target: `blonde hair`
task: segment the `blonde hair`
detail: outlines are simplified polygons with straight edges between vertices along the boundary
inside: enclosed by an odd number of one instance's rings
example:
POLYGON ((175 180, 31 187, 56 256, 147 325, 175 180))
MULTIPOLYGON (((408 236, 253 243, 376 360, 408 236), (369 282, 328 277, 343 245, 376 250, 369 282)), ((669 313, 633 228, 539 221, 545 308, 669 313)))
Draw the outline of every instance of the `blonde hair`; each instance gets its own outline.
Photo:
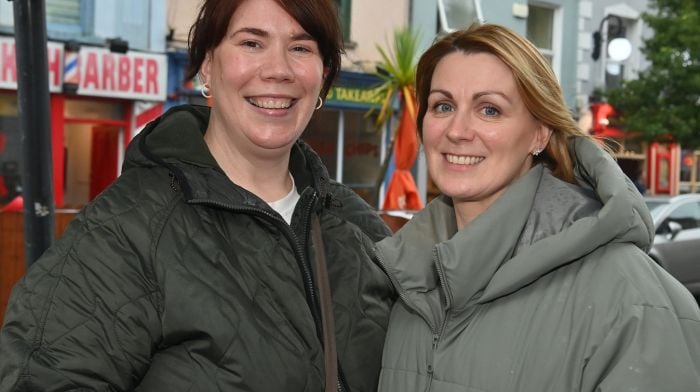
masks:
POLYGON ((469 28, 446 35, 434 43, 421 57, 418 64, 416 81, 418 105, 417 126, 422 138, 422 124, 427 108, 427 101, 433 74, 439 61, 447 55, 454 52, 473 53, 488 53, 497 57, 511 69, 516 85, 526 107, 533 116, 553 132, 545 151, 536 158, 547 163, 555 176, 565 181, 574 183, 574 176, 572 159, 568 149, 570 137, 593 138, 581 130, 566 106, 561 89, 556 77, 549 64, 536 47, 526 39, 508 28, 492 24, 473 24, 469 28))

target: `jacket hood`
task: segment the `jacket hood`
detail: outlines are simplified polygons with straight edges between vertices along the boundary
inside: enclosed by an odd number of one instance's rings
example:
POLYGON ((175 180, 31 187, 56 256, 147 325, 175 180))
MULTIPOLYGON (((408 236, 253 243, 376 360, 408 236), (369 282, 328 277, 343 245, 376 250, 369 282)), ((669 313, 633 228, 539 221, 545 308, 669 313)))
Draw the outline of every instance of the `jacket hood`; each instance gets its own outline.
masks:
MULTIPOLYGON (((210 107, 194 105, 182 105, 170 109, 160 117, 147 125, 134 139, 127 149, 123 172, 138 167, 151 167, 160 166, 165 168, 175 177, 187 200, 191 201, 204 200, 213 200, 228 203, 240 203, 267 208, 266 204, 256 196, 231 182, 211 154, 204 140, 203 136, 208 126, 210 111, 210 107)), ((314 187, 319 193, 321 198, 329 197, 329 176, 318 155, 303 141, 299 140, 292 147, 289 167, 300 193, 307 187, 314 187)))
MULTIPOLYGON (((419 298, 420 294, 442 286, 446 306, 458 310, 474 302, 483 303, 511 293, 531 283, 554 269, 571 262, 610 242, 629 242, 645 250, 650 246, 653 236, 653 223, 641 196, 613 159, 590 140, 575 137, 570 143, 578 186, 558 180, 543 165, 537 165, 511 185, 488 209, 462 230, 457 231, 455 213, 450 200, 444 197, 437 198, 402 228, 394 237, 386 239, 378 244, 378 253, 405 298, 419 298)), ((418 308, 428 305, 416 301, 418 308)))

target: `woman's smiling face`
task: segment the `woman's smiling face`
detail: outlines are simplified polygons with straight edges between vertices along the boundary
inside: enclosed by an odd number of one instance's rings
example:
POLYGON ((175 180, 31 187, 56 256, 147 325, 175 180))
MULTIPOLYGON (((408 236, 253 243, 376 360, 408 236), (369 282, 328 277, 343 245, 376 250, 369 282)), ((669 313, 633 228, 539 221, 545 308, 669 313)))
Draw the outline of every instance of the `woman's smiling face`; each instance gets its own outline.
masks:
POLYGON ((532 153, 546 146, 551 131, 533 117, 523 102, 510 69, 496 56, 486 53, 466 54, 462 52, 454 52, 445 56, 437 65, 432 77, 426 112, 423 122, 423 140, 430 176, 443 194, 452 198, 456 208, 460 205, 469 209, 472 218, 484 211, 510 184, 529 170, 532 165, 532 153))
POLYGON ((272 152, 290 148, 306 127, 313 113, 323 83, 324 73, 322 58, 316 41, 284 10, 274 0, 247 0, 241 4, 232 16, 226 36, 215 50, 207 56, 200 70, 210 89, 213 99, 212 121, 217 121, 233 139, 239 148, 261 152, 272 152))

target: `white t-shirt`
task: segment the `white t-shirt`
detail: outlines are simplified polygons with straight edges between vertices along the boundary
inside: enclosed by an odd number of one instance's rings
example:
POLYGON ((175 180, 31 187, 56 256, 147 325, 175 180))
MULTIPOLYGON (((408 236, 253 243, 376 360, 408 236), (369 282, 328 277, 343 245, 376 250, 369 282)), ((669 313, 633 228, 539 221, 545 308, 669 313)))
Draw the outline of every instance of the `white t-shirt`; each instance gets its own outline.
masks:
POLYGON ((269 202, 270 207, 280 214, 286 222, 287 224, 291 224, 291 219, 296 205, 300 198, 300 196, 295 185, 293 176, 289 173, 292 183, 291 189, 289 193, 281 199, 273 202, 269 202))

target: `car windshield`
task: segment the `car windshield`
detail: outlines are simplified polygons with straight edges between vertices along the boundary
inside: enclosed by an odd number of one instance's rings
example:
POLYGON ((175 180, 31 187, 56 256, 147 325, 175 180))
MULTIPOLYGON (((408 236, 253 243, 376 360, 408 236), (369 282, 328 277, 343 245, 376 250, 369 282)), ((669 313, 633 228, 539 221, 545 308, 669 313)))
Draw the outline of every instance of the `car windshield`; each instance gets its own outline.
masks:
POLYGON ((648 208, 649 209, 653 219, 656 220, 656 219, 659 214, 663 209, 663 207, 669 204, 669 202, 664 200, 645 200, 645 202, 648 208))

